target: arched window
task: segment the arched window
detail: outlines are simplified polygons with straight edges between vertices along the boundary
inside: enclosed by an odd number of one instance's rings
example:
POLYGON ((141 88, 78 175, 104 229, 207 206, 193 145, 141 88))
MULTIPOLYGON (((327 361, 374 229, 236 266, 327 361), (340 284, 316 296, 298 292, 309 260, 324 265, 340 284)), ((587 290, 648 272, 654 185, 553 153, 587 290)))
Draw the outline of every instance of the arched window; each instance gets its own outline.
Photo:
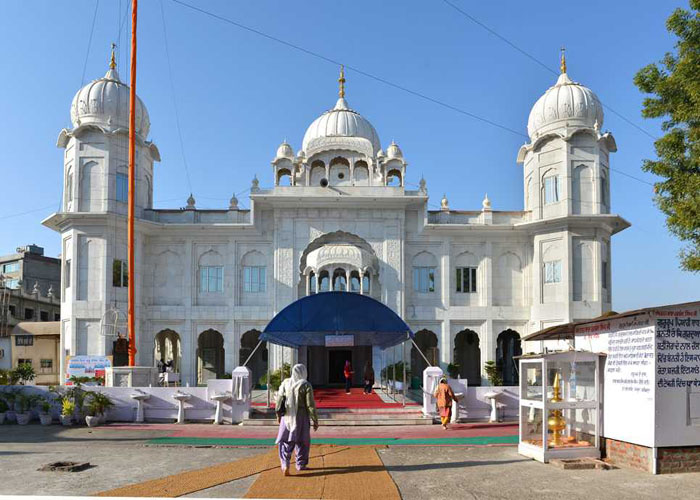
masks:
POLYGON ((391 169, 387 174, 387 181, 386 186, 400 187, 402 184, 402 175, 400 170, 396 169, 391 169))
POLYGON ((278 170, 277 175, 277 186, 292 186, 292 181, 291 170, 284 168, 278 170))
POLYGON ((360 281, 359 272, 357 271, 353 271, 351 272, 350 283, 350 291, 353 292, 359 293, 360 291, 360 281))
POLYGON ((225 357, 224 346, 224 340, 222 334, 216 330, 210 329, 201 333, 198 338, 197 351, 197 383, 202 385, 206 384, 206 380, 220 378, 224 373, 224 361, 225 357))
POLYGON ((607 179, 604 174, 601 178, 601 182, 600 184, 601 188, 600 200, 601 198, 602 212, 605 213, 609 213, 609 206, 608 187, 608 183, 607 179))
POLYGON ((509 386, 516 386, 519 382, 519 377, 517 367, 517 361, 513 358, 522 354, 521 342, 519 334, 516 331, 508 329, 500 333, 497 338, 496 364, 500 371, 504 385, 509 386))
POLYGON ((333 291, 347 291, 346 273, 344 269, 340 268, 334 271, 333 276, 333 291))
POLYGON ((166 363, 171 362, 171 368, 173 372, 180 373, 180 368, 181 350, 180 337, 178 333, 169 329, 159 331, 155 338, 154 363, 155 366, 159 361, 166 363))
POLYGON ((213 249, 203 253, 199 260, 199 289, 200 293, 223 293, 223 256, 213 249))
POLYGON ((471 330, 463 330, 456 335, 454 342, 454 363, 459 365, 459 369, 460 377, 468 379, 468 386, 481 386, 481 358, 479 337, 477 333, 471 330))
POLYGON ((310 173, 310 179, 309 186, 319 186, 321 181, 326 175, 325 165, 322 160, 317 160, 312 163, 310 173))
POLYGON ((317 293, 316 286, 316 278, 315 274, 312 270, 307 278, 308 280, 308 286, 309 294, 313 294, 317 293))
POLYGON ((371 291, 371 279, 369 273, 365 273, 362 278, 362 288, 363 292, 365 295, 369 295, 371 291))
POLYGON ((435 292, 436 286, 436 278, 437 260, 433 254, 424 251, 417 254, 413 260, 413 291, 420 293, 431 293, 435 292))
POLYGON ((560 184, 559 177, 554 170, 549 170, 543 178, 542 188, 543 194, 543 201, 545 205, 558 202, 560 198, 560 184))
POLYGON ((329 181, 331 185, 351 185, 349 162, 347 159, 340 157, 335 157, 330 164, 330 177, 329 181))
POLYGON ((366 161, 357 161, 354 166, 354 180, 355 186, 369 186, 369 170, 366 161))
POLYGON ((322 271, 319 276, 319 292, 328 292, 330 289, 330 280, 328 271, 322 271))
POLYGON ((582 164, 575 167, 573 172, 572 189, 573 214, 589 214, 593 213, 593 195, 592 172, 590 167, 582 164))
POLYGON ((426 329, 416 332, 414 340, 415 344, 411 349, 410 359, 411 365, 411 373, 413 377, 419 377, 421 384, 423 372, 428 366, 423 356, 429 360, 432 366, 438 366, 439 362, 439 358, 438 339, 436 334, 429 330, 426 329))

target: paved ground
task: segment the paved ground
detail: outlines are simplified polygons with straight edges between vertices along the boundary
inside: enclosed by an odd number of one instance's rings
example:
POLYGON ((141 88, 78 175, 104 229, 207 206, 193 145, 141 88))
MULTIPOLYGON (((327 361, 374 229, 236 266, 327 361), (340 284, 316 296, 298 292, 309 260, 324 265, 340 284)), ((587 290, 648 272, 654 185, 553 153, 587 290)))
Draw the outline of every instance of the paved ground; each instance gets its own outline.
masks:
MULTIPOLYGON (((96 429, 5 425, 0 427, 0 494, 85 495, 186 470, 190 470, 266 452, 269 447, 165 447, 147 445, 154 438, 172 436, 176 430, 168 426, 110 426, 96 429), (96 467, 79 473, 37 472, 37 468, 46 463, 60 460, 88 461, 96 467)), ((404 499, 475 498, 479 499, 530 498, 564 498, 571 499, 610 498, 615 500, 674 499, 697 498, 700 490, 700 473, 656 476, 624 469, 609 471, 565 471, 521 457, 514 446, 477 447, 469 446, 390 446, 379 450, 379 454, 396 483, 404 499)), ((195 497, 241 497, 257 477, 253 476, 195 493, 195 497)), ((177 432, 196 436, 204 431, 219 435, 225 431, 244 437, 240 427, 188 426, 177 426, 177 432)), ((379 429, 383 432, 420 436, 421 428, 379 429)), ((474 435, 485 431, 483 427, 466 427, 454 433, 474 435)), ((326 428, 322 435, 345 435, 347 428, 326 428)), ((423 432, 448 434, 433 425, 423 432)), ((378 431, 365 428, 365 433, 378 431)))

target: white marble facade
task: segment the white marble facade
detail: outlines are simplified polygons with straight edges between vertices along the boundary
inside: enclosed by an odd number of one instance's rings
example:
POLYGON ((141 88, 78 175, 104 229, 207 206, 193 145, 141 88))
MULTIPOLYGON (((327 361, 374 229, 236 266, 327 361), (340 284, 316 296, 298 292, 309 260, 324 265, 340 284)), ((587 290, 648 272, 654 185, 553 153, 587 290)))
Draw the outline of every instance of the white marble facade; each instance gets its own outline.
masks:
MULTIPOLYGON (((421 344, 443 367, 455 359, 469 366, 470 384, 483 375, 483 362, 508 356, 497 350, 499 334, 509 331, 521 336, 554 324, 598 316, 611 309, 610 237, 630 224, 610 212, 609 153, 617 151, 612 134, 602 132, 602 106, 591 90, 571 81, 564 70, 558 80, 534 105, 528 124, 529 141, 516 158, 523 167, 523 211, 495 211, 487 197, 478 211, 453 210, 443 198, 441 211, 427 210, 428 194, 424 179, 416 191, 405 188, 408 165, 398 144, 383 146, 371 122, 350 108, 344 97, 343 77, 338 102, 310 125, 297 152, 286 142, 279 146, 269 169, 259 173, 273 187, 262 189, 254 178, 250 193, 250 209, 240 209, 234 195, 228 208, 200 211, 191 196, 185 208, 153 209, 153 163, 160 160, 158 149, 148 138, 150 123, 144 103, 138 102, 136 197, 136 316, 139 364, 152 365, 156 356, 175 356, 184 381, 194 384, 209 376, 206 369, 229 372, 246 358, 257 334, 277 312, 298 298, 333 287, 369 294, 398 312, 421 337, 421 344), (466 330, 471 352, 456 352, 455 345, 465 339, 466 330)), ((67 354, 111 354, 111 340, 101 336, 100 320, 109 307, 126 310, 126 287, 120 269, 126 262, 125 177, 127 170, 127 130, 128 86, 120 81, 115 68, 77 93, 71 108, 72 128, 61 131, 58 144, 64 151, 63 209, 43 221, 62 235, 62 347, 67 354)), ((279 364, 283 349, 271 349, 270 358, 273 367, 279 364)), ((375 370, 380 367, 381 355, 374 351, 375 370)), ((287 348, 286 356, 298 357, 287 348)))

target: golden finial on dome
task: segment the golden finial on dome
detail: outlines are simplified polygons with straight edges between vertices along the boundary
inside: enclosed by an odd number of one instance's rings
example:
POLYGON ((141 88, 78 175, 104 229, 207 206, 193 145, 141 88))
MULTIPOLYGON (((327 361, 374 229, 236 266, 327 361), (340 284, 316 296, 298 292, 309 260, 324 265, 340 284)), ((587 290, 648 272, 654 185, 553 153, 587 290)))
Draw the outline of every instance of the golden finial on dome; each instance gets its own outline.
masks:
POLYGON ((560 63, 560 70, 562 74, 566 73, 567 71, 566 61, 565 54, 565 47, 562 46, 560 50, 561 50, 560 63))
POLYGON ((345 66, 341 65, 340 74, 340 76, 338 80, 339 84, 339 96, 340 98, 344 98, 345 94, 345 84, 346 80, 344 74, 344 67, 345 66))
POLYGON ((116 44, 112 42, 111 47, 111 57, 109 66, 112 70, 116 69, 116 65, 115 54, 116 44))

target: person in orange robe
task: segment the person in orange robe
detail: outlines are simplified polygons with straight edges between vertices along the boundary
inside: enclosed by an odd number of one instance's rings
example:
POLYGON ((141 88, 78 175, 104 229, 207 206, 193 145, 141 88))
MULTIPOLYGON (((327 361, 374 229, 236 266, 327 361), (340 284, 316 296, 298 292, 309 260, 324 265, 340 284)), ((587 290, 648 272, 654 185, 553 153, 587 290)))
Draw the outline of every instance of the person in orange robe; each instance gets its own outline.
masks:
POLYGON ((434 393, 434 396, 437 400, 437 404, 443 429, 447 429, 451 418, 452 408, 452 403, 456 398, 454 393, 447 381, 446 377, 441 377, 439 384, 434 393))

